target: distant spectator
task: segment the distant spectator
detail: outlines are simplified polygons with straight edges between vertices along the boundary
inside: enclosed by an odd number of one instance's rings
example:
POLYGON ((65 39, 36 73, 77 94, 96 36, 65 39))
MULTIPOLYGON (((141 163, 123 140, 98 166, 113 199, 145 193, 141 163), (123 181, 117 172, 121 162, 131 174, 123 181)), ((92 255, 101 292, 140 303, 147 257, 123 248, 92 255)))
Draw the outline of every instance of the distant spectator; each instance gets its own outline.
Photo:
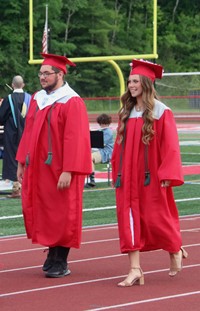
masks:
MULTIPOLYGON (((3 157, 3 126, 0 126, 0 159, 4 158, 3 157)), ((0 104, 1 106, 1 102, 0 100, 0 104)))
POLYGON ((95 179, 95 164, 100 163, 107 163, 110 161, 112 154, 114 142, 113 137, 113 132, 109 127, 112 121, 112 117, 106 114, 102 114, 98 116, 96 120, 100 127, 100 130, 103 131, 104 147, 105 148, 93 149, 92 152, 92 173, 89 177, 89 180, 85 187, 92 187, 96 186, 95 179))
POLYGON ((30 101, 31 95, 23 91, 25 85, 22 77, 18 75, 13 77, 12 83, 13 93, 9 95, 1 102, 0 107, 0 125, 4 125, 3 144, 4 144, 3 163, 2 178, 5 180, 9 180, 13 182, 13 187, 11 195, 8 195, 8 197, 13 198, 20 198, 21 194, 21 186, 17 179, 17 162, 15 159, 18 146, 23 131, 24 125, 24 119, 28 109, 30 101))

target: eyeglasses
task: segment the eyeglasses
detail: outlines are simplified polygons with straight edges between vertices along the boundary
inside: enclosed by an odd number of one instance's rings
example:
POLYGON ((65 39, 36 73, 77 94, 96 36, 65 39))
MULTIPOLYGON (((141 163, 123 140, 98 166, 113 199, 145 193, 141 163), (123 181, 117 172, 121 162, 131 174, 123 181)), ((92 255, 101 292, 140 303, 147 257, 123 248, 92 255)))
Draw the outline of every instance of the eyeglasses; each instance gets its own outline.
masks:
POLYGON ((43 77, 45 78, 53 74, 57 74, 57 72, 51 72, 53 73, 47 72, 39 72, 38 75, 39 79, 41 76, 45 76, 43 77))

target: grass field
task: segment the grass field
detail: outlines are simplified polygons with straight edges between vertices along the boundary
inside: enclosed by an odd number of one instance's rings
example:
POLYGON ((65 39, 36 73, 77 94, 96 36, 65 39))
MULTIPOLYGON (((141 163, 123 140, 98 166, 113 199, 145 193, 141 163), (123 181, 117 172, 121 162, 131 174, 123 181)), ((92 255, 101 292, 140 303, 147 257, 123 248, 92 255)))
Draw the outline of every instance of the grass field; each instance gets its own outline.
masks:
MULTIPOLYGON (((160 94, 160 100, 169 107, 171 108, 174 113, 198 113, 198 115, 200 111, 199 106, 199 104, 192 105, 190 97, 186 97, 189 94, 185 94, 186 96, 182 97, 185 93, 181 92, 180 97, 176 96, 166 97, 161 95, 169 95, 162 92, 163 85, 162 87, 158 89, 158 94, 160 94)), ((87 107, 87 110, 89 114, 98 114, 102 113, 106 111, 108 113, 116 113, 120 108, 120 100, 119 98, 115 99, 112 97, 107 97, 107 100, 106 98, 102 99, 89 99, 91 100, 86 99, 84 100, 87 107)), ((188 92, 185 89, 186 93, 188 92)), ((197 101, 199 100, 198 98, 197 101)))
MULTIPOLYGON (((84 207, 83 218, 83 226, 89 226, 116 223, 115 198, 114 189, 108 186, 107 182, 102 183, 98 183, 94 189, 85 190, 83 196, 84 207)), ((183 186, 174 188, 174 193, 180 215, 200 214, 200 175, 189 175, 185 177, 185 183, 183 186)), ((0 196, 0 236, 12 235, 25 233, 24 225, 22 216, 21 203, 20 199, 6 199, 2 193, 0 196)), ((191 143, 200 140, 200 135, 197 133, 187 132, 189 133, 180 133, 179 137, 181 148, 182 165, 195 165, 200 164, 200 145, 191 143)), ((106 169, 106 165, 100 164, 95 166, 97 171, 103 171, 106 169)), ((2 162, 0 159, 0 173, 1 169, 2 162)))

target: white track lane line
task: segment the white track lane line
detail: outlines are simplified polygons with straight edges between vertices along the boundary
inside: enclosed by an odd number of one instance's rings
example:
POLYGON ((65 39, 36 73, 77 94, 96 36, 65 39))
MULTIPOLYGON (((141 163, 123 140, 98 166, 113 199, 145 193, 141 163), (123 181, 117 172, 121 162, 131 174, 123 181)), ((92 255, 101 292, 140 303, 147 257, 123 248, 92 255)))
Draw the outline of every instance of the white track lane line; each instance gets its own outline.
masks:
POLYGON ((167 296, 159 297, 143 300, 136 301, 128 303, 121 304, 104 307, 92 309, 83 310, 86 311, 99 311, 115 309, 115 310, 118 308, 127 307, 140 304, 155 302, 171 299, 178 298, 180 298, 195 295, 199 295, 200 293, 200 291, 197 291, 193 292, 188 292, 180 294, 173 295, 167 296))
MULTIPOLYGON (((5 297, 17 295, 30 293, 34 292, 38 292, 52 289, 56 289, 60 288, 73 286, 78 285, 82 285, 99 282, 112 280, 126 277, 126 275, 121 275, 112 277, 105 278, 93 279, 85 281, 69 283, 65 284, 53 285, 55 286, 40 287, 26 290, 11 292, 0 294, 0 298, 3 297, 5 297)), ((169 269, 161 269, 159 270, 155 270, 149 271, 144 273, 144 275, 149 274, 164 272, 169 271, 169 269)), ((200 264, 198 264, 194 265, 184 266, 184 269, 199 267, 200 265, 200 264)))
MULTIPOLYGON (((48 249, 48 247, 44 246, 42 247, 38 247, 26 249, 16 250, 17 251, 0 252, 0 255, 15 254, 15 253, 26 252, 36 251, 48 249)), ((119 238, 113 238, 111 239, 95 240, 84 242, 81 243, 81 246, 89 244, 103 243, 108 242, 119 241, 119 238)), ((187 229, 181 230, 181 233, 186 232, 199 232, 200 230, 200 228, 193 228, 191 229, 187 229)), ((0 241, 1 243, 1 239, 0 241)))
MULTIPOLYGON (((84 262, 97 260, 101 260, 113 258, 119 257, 126 256, 126 254, 124 254, 118 253, 120 254, 109 255, 98 257, 93 257, 84 259, 72 260, 68 262, 70 264, 84 262)), ((18 268, 3 270, 0 271, 0 273, 6 273, 16 271, 26 270, 31 269, 35 269, 43 267, 41 266, 43 265, 40 265, 36 266, 30 266, 18 268)), ((200 244, 192 244, 188 245, 184 245, 185 248, 196 247, 200 246, 200 244)), ((149 251, 152 252, 160 252, 164 251, 162 250, 158 249, 160 250, 149 251)))

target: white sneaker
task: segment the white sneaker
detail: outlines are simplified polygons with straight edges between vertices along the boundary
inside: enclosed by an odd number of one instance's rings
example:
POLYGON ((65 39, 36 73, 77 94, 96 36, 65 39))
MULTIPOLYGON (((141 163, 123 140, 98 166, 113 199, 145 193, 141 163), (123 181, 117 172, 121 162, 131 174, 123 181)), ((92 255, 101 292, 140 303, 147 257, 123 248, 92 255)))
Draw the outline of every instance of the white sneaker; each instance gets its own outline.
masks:
POLYGON ((13 184, 13 182, 9 180, 0 180, 0 191, 7 190, 12 190, 13 184))

